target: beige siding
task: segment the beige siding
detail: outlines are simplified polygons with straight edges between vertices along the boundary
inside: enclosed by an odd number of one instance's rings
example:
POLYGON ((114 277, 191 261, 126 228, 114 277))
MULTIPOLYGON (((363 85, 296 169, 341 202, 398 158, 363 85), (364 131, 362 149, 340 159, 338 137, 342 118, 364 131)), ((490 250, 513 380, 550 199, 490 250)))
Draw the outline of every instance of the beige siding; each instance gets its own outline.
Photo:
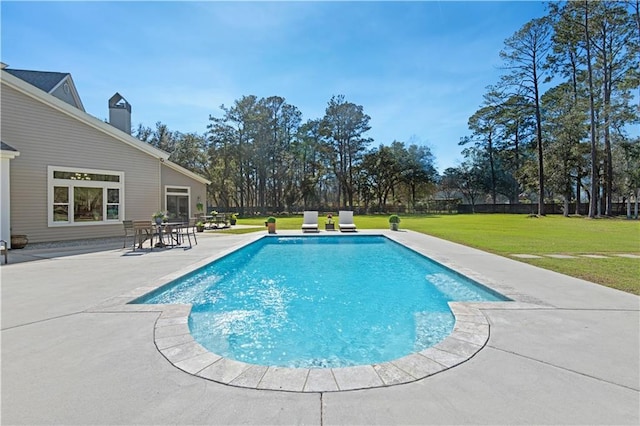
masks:
POLYGON ((161 182, 163 191, 166 186, 171 186, 190 187, 190 216, 194 218, 197 212, 196 205, 199 199, 206 207, 206 185, 172 169, 163 163, 162 168, 162 173, 161 182))
POLYGON ((79 107, 69 89, 68 93, 64 91, 64 85, 66 84, 70 86, 66 78, 64 83, 56 88, 51 94, 61 100, 75 107, 79 107))
POLYGON ((2 140, 20 151, 21 155, 11 162, 11 225, 13 234, 26 234, 31 242, 63 240, 122 235, 122 224, 49 227, 47 219, 47 165, 119 171, 125 172, 124 208, 126 219, 150 219, 152 213, 161 207, 160 164, 159 160, 40 102, 3 85, 1 101, 2 140))

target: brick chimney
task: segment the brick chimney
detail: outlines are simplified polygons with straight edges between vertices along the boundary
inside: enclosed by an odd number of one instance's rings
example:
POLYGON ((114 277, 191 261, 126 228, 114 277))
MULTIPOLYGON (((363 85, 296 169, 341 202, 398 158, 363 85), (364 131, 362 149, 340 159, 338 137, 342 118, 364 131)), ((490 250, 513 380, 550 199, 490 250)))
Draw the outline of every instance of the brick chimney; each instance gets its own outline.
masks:
POLYGON ((115 93, 109 100, 109 123, 113 126, 123 131, 128 134, 131 134, 131 105, 119 93, 115 93))

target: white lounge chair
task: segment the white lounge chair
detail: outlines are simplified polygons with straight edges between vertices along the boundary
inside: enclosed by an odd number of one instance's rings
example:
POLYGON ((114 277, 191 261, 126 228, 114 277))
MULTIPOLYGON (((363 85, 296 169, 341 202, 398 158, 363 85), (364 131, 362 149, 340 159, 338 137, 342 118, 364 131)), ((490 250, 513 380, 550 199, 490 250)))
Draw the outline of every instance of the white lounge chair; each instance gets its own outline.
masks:
POLYGON ((304 211, 302 230, 304 232, 318 232, 318 211, 304 211))
POLYGON ((339 216, 338 223, 340 232, 347 231, 351 231, 356 232, 356 226, 353 221, 353 211, 339 211, 339 216))

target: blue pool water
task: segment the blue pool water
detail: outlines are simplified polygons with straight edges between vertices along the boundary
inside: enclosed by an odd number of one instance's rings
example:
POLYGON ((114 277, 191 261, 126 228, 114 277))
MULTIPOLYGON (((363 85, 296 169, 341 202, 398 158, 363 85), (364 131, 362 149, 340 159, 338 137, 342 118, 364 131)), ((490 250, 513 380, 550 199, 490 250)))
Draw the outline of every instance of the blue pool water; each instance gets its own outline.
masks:
POLYGON ((225 357, 253 364, 288 367, 319 368, 354 366, 389 361, 432 346, 450 335, 455 322, 447 301, 494 301, 507 299, 382 236, 302 236, 298 237, 266 237, 224 257, 140 299, 134 303, 189 303, 193 305, 189 325, 194 339, 209 350, 225 357))

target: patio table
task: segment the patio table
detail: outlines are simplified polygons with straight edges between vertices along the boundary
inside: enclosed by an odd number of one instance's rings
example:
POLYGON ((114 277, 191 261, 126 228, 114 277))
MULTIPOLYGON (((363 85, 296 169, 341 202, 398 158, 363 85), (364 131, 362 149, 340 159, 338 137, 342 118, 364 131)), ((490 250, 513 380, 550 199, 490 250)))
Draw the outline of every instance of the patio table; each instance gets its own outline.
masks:
POLYGON ((154 246, 160 248, 169 246, 173 247, 181 244, 177 235, 173 236, 173 231, 176 227, 184 225, 182 222, 163 222, 162 224, 156 225, 156 232, 158 236, 158 243, 154 246), (165 243, 164 235, 168 236, 167 237, 167 242, 165 243))

